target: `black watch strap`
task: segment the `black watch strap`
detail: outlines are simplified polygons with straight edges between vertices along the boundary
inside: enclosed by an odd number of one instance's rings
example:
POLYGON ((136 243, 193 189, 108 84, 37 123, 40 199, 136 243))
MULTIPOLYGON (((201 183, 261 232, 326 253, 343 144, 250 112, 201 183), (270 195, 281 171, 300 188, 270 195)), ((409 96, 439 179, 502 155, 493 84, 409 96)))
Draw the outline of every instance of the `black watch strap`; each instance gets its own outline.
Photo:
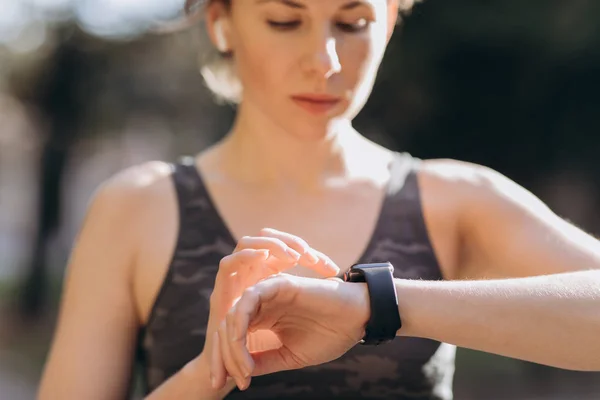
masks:
POLYGON ((365 336, 360 343, 367 345, 377 345, 391 341, 396 337, 397 332, 402 326, 401 320, 398 309, 397 295, 393 279, 393 266, 389 263, 377 263, 375 264, 358 264, 353 266, 349 271, 344 274, 344 280, 348 282, 366 282, 369 291, 371 315, 366 327, 365 336))

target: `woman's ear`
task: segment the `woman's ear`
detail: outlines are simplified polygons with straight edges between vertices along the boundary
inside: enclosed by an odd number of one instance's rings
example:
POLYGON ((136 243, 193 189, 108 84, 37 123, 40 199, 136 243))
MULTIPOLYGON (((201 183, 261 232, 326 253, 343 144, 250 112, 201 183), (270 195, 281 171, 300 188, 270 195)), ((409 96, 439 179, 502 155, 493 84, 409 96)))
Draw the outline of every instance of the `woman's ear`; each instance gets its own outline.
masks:
POLYGON ((210 38, 213 44, 218 50, 219 52, 224 54, 232 52, 231 51, 230 43, 227 26, 228 28, 229 17, 227 13, 227 10, 224 5, 219 2, 214 2, 213 4, 209 5, 206 11, 206 26, 210 38))
POLYGON ((214 42, 217 48, 221 53, 225 53, 229 51, 229 47, 227 39, 223 30, 223 23, 221 19, 218 20, 213 23, 214 42))

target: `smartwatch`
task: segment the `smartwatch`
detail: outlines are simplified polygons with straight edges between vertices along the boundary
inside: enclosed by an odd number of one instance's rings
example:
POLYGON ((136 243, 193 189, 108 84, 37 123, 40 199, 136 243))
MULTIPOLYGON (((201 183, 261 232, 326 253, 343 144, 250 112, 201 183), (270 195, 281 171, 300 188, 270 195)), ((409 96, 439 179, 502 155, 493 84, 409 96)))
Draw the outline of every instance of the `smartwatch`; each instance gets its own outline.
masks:
POLYGON ((366 282, 370 300, 370 307, 371 313, 365 331, 365 337, 359 342, 365 345, 378 345, 392 341, 396 336, 397 332, 402 326, 401 320, 398 309, 398 303, 396 290, 393 279, 393 273, 394 269, 391 263, 387 262, 385 263, 359 264, 354 265, 344 275, 344 281, 349 282, 366 282))

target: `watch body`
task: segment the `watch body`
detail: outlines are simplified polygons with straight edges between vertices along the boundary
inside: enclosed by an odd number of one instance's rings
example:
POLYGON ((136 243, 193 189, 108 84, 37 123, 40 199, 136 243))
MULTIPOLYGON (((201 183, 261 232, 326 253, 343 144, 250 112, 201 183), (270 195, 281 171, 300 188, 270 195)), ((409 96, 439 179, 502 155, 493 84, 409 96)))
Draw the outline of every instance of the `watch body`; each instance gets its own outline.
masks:
POLYGON ((365 335, 360 343, 366 345, 377 345, 391 341, 396 337, 397 331, 401 328, 402 324, 398 309, 398 303, 396 290, 393 278, 393 273, 394 269, 391 263, 357 264, 351 267, 349 271, 344 274, 344 280, 347 282, 365 282, 368 288, 371 314, 365 330, 365 335))

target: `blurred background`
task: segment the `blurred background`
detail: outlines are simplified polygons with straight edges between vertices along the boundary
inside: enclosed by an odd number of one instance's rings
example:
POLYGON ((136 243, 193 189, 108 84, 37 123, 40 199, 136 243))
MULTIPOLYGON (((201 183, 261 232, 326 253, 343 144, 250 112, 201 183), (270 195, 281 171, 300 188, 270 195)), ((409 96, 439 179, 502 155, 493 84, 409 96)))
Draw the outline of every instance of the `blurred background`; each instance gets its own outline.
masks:
MULTIPOLYGON (((198 59, 208 42, 201 25, 170 35, 149 32, 156 22, 177 17, 184 0, 0 0, 0 399, 33 399, 53 331, 65 264, 93 191, 101 182, 123 168, 152 159, 173 161, 183 154, 194 154, 220 138, 231 125, 234 109, 214 102, 199 73, 198 59)), ((594 234, 600 233, 600 158, 600 3, 596 0, 543 0, 431 1, 418 5, 392 41, 371 100, 355 124, 365 135, 384 145, 424 158, 449 157, 485 164, 504 173, 537 194, 559 214, 594 234)), ((455 388, 457 399, 600 399, 600 374, 569 372, 461 349, 458 354, 455 388)))

